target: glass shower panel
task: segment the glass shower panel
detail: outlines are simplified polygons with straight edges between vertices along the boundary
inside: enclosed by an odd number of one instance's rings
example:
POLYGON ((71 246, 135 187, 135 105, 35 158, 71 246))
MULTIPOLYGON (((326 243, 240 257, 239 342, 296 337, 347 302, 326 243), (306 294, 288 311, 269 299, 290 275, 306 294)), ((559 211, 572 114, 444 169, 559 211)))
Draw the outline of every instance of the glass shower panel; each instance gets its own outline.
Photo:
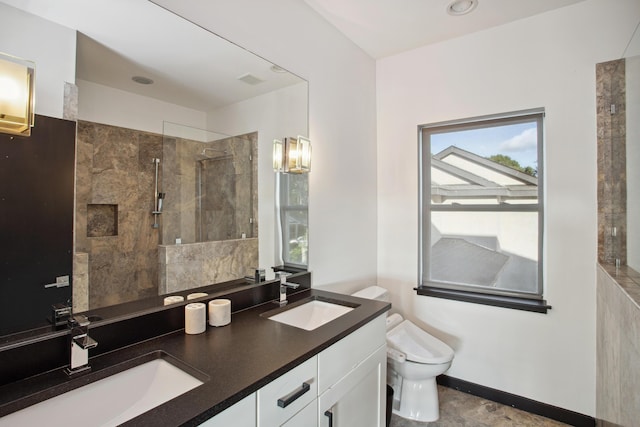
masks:
POLYGON ((257 138, 257 133, 233 136, 172 123, 165 122, 163 140, 162 190, 164 194, 164 210, 162 216, 162 245, 194 243, 257 237, 257 204, 255 159, 257 138))

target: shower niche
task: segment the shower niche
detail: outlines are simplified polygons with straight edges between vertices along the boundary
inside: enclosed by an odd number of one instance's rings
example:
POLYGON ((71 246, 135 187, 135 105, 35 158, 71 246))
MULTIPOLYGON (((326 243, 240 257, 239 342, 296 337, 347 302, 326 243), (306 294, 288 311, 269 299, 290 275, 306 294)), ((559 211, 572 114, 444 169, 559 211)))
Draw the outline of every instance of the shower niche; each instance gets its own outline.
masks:
POLYGON ((97 237, 118 236, 118 205, 114 204, 87 204, 87 237, 97 237))

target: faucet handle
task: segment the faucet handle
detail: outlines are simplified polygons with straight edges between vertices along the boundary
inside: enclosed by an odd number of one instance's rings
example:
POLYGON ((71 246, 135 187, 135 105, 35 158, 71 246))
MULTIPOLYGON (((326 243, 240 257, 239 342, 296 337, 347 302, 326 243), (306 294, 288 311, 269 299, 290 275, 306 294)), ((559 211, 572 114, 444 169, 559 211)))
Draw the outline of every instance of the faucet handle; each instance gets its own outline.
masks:
POLYGON ((89 327, 87 326, 91 323, 90 322, 87 316, 83 315, 74 315, 70 317, 68 322, 70 327, 89 327))
POLYGON ((277 272, 277 275, 280 280, 281 285, 282 284, 285 284, 286 282, 287 277, 292 275, 292 273, 285 272, 283 271, 279 271, 281 272, 277 272))
POLYGON ((98 343, 93 339, 86 334, 85 334, 74 337, 73 338, 73 342, 77 344, 81 349, 86 350, 91 349, 97 347, 98 343))

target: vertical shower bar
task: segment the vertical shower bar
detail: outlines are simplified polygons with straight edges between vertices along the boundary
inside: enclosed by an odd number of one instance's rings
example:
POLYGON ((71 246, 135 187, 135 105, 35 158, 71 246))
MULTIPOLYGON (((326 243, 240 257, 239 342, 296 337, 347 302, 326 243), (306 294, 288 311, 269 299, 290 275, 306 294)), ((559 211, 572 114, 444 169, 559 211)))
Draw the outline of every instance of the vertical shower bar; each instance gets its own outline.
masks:
POLYGON ((160 159, 158 158, 153 158, 152 161, 155 166, 155 178, 154 201, 154 208, 152 212, 154 216, 154 223, 152 224, 152 228, 159 228, 158 219, 158 215, 161 213, 159 207, 159 203, 158 180, 158 175, 160 159))

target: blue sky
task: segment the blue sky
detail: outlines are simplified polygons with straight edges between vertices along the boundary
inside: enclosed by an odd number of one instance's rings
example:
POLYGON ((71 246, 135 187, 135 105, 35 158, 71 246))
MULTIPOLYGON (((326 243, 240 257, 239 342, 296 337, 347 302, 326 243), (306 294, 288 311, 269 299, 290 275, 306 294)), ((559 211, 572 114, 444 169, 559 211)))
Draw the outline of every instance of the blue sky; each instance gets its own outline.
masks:
POLYGON ((537 169, 537 132, 535 123, 526 123, 510 125, 439 134, 431 135, 431 152, 435 154, 452 145, 484 157, 488 157, 495 154, 503 154, 517 160, 522 167, 530 166, 537 169))

